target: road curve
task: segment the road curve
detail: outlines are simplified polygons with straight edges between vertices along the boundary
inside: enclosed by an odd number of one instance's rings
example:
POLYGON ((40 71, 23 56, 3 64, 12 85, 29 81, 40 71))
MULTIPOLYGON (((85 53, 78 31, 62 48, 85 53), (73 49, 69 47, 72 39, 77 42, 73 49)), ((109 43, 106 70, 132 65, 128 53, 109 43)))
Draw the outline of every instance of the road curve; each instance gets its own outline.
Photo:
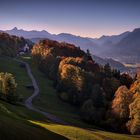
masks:
POLYGON ((17 61, 25 65, 27 72, 27 73, 30 78, 32 82, 33 88, 34 86, 34 91, 32 95, 28 98, 25 100, 25 106, 29 109, 33 111, 37 112, 44 115, 45 116, 50 120, 56 123, 63 124, 67 125, 69 123, 67 123, 53 115, 49 113, 45 112, 42 111, 33 106, 32 102, 35 97, 39 94, 39 88, 37 83, 36 80, 33 75, 30 67, 28 63, 17 59, 14 59, 17 61))

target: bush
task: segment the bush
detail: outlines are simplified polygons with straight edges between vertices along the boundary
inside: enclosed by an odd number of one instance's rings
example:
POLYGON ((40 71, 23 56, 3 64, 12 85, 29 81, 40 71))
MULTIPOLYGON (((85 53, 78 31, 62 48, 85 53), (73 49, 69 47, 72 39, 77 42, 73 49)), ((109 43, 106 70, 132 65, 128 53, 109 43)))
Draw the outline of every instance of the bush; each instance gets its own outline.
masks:
POLYGON ((17 96, 16 91, 16 87, 17 85, 14 78, 12 74, 8 73, 0 73, 0 88, 1 98, 5 99, 6 100, 11 103, 12 103, 16 102, 18 97, 17 96))

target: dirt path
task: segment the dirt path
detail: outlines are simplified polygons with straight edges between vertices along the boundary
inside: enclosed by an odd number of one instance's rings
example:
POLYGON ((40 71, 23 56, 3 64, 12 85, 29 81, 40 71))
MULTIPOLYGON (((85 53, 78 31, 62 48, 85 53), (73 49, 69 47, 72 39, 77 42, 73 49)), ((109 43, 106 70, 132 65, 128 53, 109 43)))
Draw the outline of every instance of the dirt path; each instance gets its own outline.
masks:
POLYGON ((40 110, 33 106, 32 102, 35 97, 38 96, 39 92, 39 88, 37 83, 36 80, 33 75, 30 67, 28 63, 20 60, 14 59, 17 61, 25 65, 27 72, 27 73, 30 78, 32 82, 33 88, 34 86, 34 91, 32 95, 28 98, 27 98, 25 102, 25 106, 29 109, 37 112, 44 115, 45 116, 50 120, 57 123, 61 124, 65 124, 66 126, 67 123, 53 115, 49 113, 44 112, 40 110))

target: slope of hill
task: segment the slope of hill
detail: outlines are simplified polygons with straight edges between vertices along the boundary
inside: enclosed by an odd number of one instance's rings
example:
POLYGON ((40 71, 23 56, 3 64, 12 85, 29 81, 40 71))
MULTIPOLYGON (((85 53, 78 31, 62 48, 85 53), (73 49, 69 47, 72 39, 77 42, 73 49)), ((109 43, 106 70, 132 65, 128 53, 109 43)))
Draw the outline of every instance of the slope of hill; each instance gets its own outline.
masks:
POLYGON ((47 111, 51 113, 56 115, 66 121, 72 124, 77 126, 78 127, 66 125, 52 124, 47 123, 40 121, 39 122, 35 120, 33 121, 29 121, 32 122, 34 124, 58 134, 64 136, 69 139, 86 140, 111 140, 138 140, 139 138, 139 136, 130 135, 113 133, 91 128, 91 131, 90 128, 92 126, 88 125, 85 125, 79 118, 75 109, 64 102, 61 102, 57 96, 56 94, 51 94, 57 92, 54 90, 52 82, 44 76, 32 62, 32 59, 30 59, 26 57, 22 57, 23 60, 28 62, 29 63, 36 78, 39 84, 40 92, 40 94, 33 102, 36 107, 44 111, 47 111))
POLYGON ((74 44, 80 47, 82 48, 80 49, 86 50, 90 48, 91 51, 93 51, 95 47, 96 48, 99 46, 97 44, 87 38, 82 37, 69 34, 63 33, 62 33, 57 35, 54 37, 54 41, 55 40, 62 42, 64 41, 70 43, 74 44))
MULTIPOLYGON (((66 125, 68 126, 56 124, 49 121, 46 118, 39 114, 32 111, 28 110, 23 106, 17 105, 19 106, 9 104, 0 100, 0 139, 3 140, 13 140, 17 139, 18 140, 22 138, 22 140, 28 140, 32 139, 37 140, 42 139, 42 140, 46 139, 53 140, 74 139, 81 140, 103 140, 107 139, 116 140, 125 140, 123 139, 130 140, 138 140, 140 136, 132 136, 128 135, 118 134, 102 131, 95 129, 93 131, 89 131, 89 129, 72 126, 66 125)), ((26 89, 25 86, 26 85, 30 84, 30 81, 25 70, 23 68, 19 67, 19 63, 13 60, 6 57, 1 57, 0 60, 0 71, 6 71, 10 72, 14 74, 18 83, 18 92, 22 94, 25 98, 32 94, 30 90, 26 89)), ((62 110, 58 106, 59 105, 58 103, 59 99, 55 98, 55 101, 53 101, 52 94, 48 92, 48 89, 52 88, 51 84, 42 76, 34 69, 34 73, 38 77, 39 77, 38 81, 40 84, 40 88, 42 89, 41 93, 44 92, 44 96, 41 96, 36 100, 41 107, 47 111, 49 109, 53 111, 53 113, 59 114, 61 113, 57 111, 62 110), (49 85, 45 89, 42 84, 42 79, 44 79, 44 83, 49 85), (47 102, 52 102, 55 103, 52 105, 53 106, 47 104, 47 102), (58 110, 54 109, 54 105, 58 108, 58 110), (46 106, 42 106, 45 102, 46 106), (45 98, 47 100, 44 102, 45 98), (45 93, 48 93, 47 96, 45 93)), ((67 114, 66 118, 69 119, 72 114, 72 113, 68 114, 67 114)), ((64 117, 69 108, 67 108, 67 110, 63 112, 63 117, 64 117)), ((78 117, 74 117, 72 121, 75 123, 77 118, 78 117)), ((63 107, 68 106, 63 103, 63 107)))
MULTIPOLYGON (((43 129, 42 128, 32 124, 29 120, 33 120, 40 121, 48 122, 48 120, 46 118, 39 114, 34 112, 27 109, 22 105, 13 105, 0 100, 0 139, 3 140, 9 140, 7 139, 13 140, 17 139, 18 140, 22 138, 22 140, 30 140, 31 138, 35 140, 44 139, 65 139, 64 137, 47 130, 43 129)), ((0 57, 0 72, 8 72, 12 73, 15 77, 18 84, 17 88, 17 92, 23 97, 23 100, 29 96, 32 95, 32 90, 28 90, 26 87, 26 86, 31 84, 31 82, 25 70, 19 66, 20 64, 12 59, 11 59, 7 57, 0 57)))
POLYGON ((109 63, 111 67, 119 70, 122 72, 126 71, 127 68, 121 63, 118 61, 113 60, 115 59, 107 58, 103 58, 93 55, 92 57, 95 62, 99 64, 104 66, 105 64, 109 63))
POLYGON ((122 39, 126 37, 130 32, 124 32, 124 33, 117 35, 107 36, 103 35, 103 36, 95 40, 94 38, 93 42, 94 40, 97 44, 102 45, 106 44, 107 42, 111 42, 112 44, 116 44, 117 43, 122 39))
MULTIPOLYGON (((29 120, 33 119, 34 120, 39 120, 38 118, 43 119, 43 117, 38 114, 37 114, 26 109, 27 108, 11 105, 2 101, 0 101, 0 114, 1 112, 0 119, 0 131, 1 131, 0 135, 0 139, 3 140, 9 140, 7 139, 13 140, 17 139, 18 140, 22 138, 22 140, 30 140, 30 138, 35 140, 44 139, 60 139, 58 140, 67 139, 64 137, 59 135, 52 132, 48 130, 42 129, 43 128, 36 126, 38 125, 33 125, 32 123, 27 120, 29 120)), ((44 119, 45 121, 45 118, 44 119)))

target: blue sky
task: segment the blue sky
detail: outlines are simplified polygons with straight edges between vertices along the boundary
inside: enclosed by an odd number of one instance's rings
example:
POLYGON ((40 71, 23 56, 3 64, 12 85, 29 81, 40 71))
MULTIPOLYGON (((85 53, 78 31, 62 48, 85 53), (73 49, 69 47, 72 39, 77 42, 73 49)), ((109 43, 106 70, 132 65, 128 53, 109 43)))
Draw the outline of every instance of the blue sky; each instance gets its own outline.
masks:
POLYGON ((128 30, 130 31, 136 28, 140 27, 140 0, 0 0, 0 30, 10 29, 16 26, 16 27, 28 30, 46 30, 52 33, 63 33, 61 32, 70 33, 86 37, 99 37, 103 35, 109 35, 118 34, 128 30))

